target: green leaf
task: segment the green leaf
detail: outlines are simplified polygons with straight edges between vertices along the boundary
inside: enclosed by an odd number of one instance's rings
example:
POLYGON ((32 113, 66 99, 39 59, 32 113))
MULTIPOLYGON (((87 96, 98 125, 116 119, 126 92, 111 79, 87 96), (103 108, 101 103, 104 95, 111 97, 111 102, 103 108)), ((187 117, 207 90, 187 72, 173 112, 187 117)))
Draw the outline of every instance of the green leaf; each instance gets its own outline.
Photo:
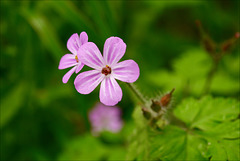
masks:
MULTIPOLYGON (((240 88, 239 79, 234 79, 230 77, 232 76, 228 73, 220 71, 221 72, 217 72, 212 81, 212 83, 211 88, 210 88, 212 92, 219 93, 229 94, 234 93, 240 92, 240 88)), ((236 72, 236 73, 240 73, 238 72, 240 71, 236 72)))
POLYGON ((155 159, 168 160, 174 160, 179 159, 183 160, 192 159, 198 159, 207 160, 201 152, 202 149, 206 148, 206 142, 204 139, 191 135, 186 131, 178 127, 174 126, 168 126, 162 131, 158 131, 150 128, 147 122, 143 117, 141 112, 140 107, 136 107, 136 108, 133 114, 136 124, 136 130, 135 128, 132 135, 129 139, 130 141, 127 156, 127 160, 146 160, 150 159, 157 160, 155 159))
POLYGON ((191 130, 193 130, 193 133, 204 139, 208 142, 208 149, 204 152, 206 156, 211 157, 211 160, 239 160, 239 145, 240 137, 239 139, 240 133, 240 121, 238 117, 240 113, 240 109, 239 102, 233 99, 215 98, 209 97, 211 96, 206 96, 200 100, 196 100, 191 98, 183 101, 181 105, 180 105, 174 110, 174 114, 180 119, 186 123, 191 130))
POLYGON ((23 8, 25 9, 21 12, 23 16, 35 31, 38 35, 40 39, 42 42, 50 52, 54 58, 54 60, 59 60, 63 52, 62 45, 59 40, 59 38, 57 34, 50 24, 48 20, 45 17, 38 13, 29 9, 23 8))
POLYGON ((116 147, 114 147, 108 150, 111 151, 108 157, 108 160, 111 161, 121 160, 125 160, 126 152, 124 148, 116 147))
POLYGON ((14 87, 12 88, 12 92, 11 90, 6 97, 1 100, 0 104, 1 110, 0 125, 1 129, 7 122, 11 120, 11 119, 17 112, 21 106, 24 98, 25 94, 24 95, 25 85, 21 83, 14 87))
POLYGON ((144 118, 139 107, 136 108, 133 115, 135 121, 136 127, 131 137, 127 156, 127 160, 201 160, 209 160, 210 157, 213 160, 235 160, 239 159, 239 131, 240 131, 238 115, 239 115, 239 102, 233 99, 214 98, 207 96, 199 100, 191 98, 184 100, 174 111, 175 116, 186 123, 187 128, 174 125, 168 125, 162 130, 152 129, 144 118))
POLYGON ((84 136, 80 136, 76 138, 75 138, 68 143, 65 148, 61 155, 59 156, 58 160, 64 160, 62 161, 69 160, 95 160, 93 161, 102 160, 125 160, 125 149, 121 146, 114 145, 110 144, 104 144, 104 142, 100 141, 100 139, 89 134, 85 134, 84 136))
POLYGON ((101 160, 104 156, 104 155, 107 151, 107 149, 99 140, 94 137, 90 135, 86 135, 74 139, 68 144, 63 152, 59 158, 59 160, 101 160))
POLYGON ((137 106, 134 111, 133 116, 137 128, 133 131, 131 136, 129 138, 129 143, 128 150, 126 158, 126 160, 134 160, 138 158, 139 159, 146 159, 148 158, 149 144, 149 135, 148 130, 150 130, 147 125, 147 123, 143 118, 140 106, 137 106))
POLYGON ((180 105, 174 110, 174 114, 180 119, 188 124, 192 128, 199 128, 205 130, 209 130, 216 126, 217 122, 229 121, 236 118, 239 114, 239 102, 233 99, 227 99, 221 98, 213 99, 212 97, 208 96, 200 100, 188 99, 184 100, 181 105, 180 105))
MULTIPOLYGON (((177 89, 174 95, 179 95, 180 97, 189 96, 187 95, 201 96, 204 88, 207 77, 211 68, 212 61, 210 57, 204 50, 200 49, 190 49, 185 52, 178 58, 173 61, 173 70, 171 71, 165 70, 153 71, 148 74, 148 81, 153 84, 161 88, 166 91, 174 87, 177 89)), ((236 94, 239 90, 239 79, 238 75, 239 71, 237 66, 239 61, 233 61, 232 59, 236 60, 238 59, 234 56, 230 57, 226 57, 229 59, 223 61, 225 64, 220 63, 210 85, 210 92, 219 94, 230 95, 236 94), (230 68, 227 72, 226 68, 230 68), (222 66, 225 65, 226 67, 222 66)))
POLYGON ((206 76, 211 66, 211 60, 207 54, 206 53, 206 52, 201 49, 191 49, 183 53, 180 57, 173 61, 173 71, 162 70, 158 71, 153 71, 153 72, 149 74, 148 78, 150 82, 164 89, 164 90, 168 90, 174 87, 177 89, 175 94, 181 94, 181 95, 190 93, 199 96, 201 93, 204 86, 206 76))
POLYGON ((203 155, 202 151, 207 148, 206 147, 206 141, 203 139, 197 136, 191 135, 189 132, 174 126, 169 126, 164 130, 162 134, 160 132, 160 136, 154 138, 155 145, 154 143, 152 147, 151 148, 153 153, 149 156, 153 159, 172 160, 207 160, 207 158, 203 155))
POLYGON ((211 161, 215 161, 224 160, 233 161, 240 160, 240 149, 239 151, 240 143, 240 139, 234 140, 224 140, 218 141, 220 140, 216 140, 213 138, 208 138, 209 144, 209 153, 211 157, 211 161))

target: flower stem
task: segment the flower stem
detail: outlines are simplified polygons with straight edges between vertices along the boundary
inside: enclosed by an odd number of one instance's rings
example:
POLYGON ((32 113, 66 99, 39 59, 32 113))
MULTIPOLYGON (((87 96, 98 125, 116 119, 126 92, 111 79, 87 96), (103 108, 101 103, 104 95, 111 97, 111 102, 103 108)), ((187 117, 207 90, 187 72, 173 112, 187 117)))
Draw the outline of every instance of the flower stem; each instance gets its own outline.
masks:
POLYGON ((211 69, 208 74, 207 78, 205 82, 204 87, 203 95, 207 94, 209 92, 212 81, 213 78, 217 70, 218 64, 219 61, 217 61, 219 60, 215 61, 214 60, 213 65, 211 69))
POLYGON ((127 83, 127 84, 134 93, 143 104, 146 104, 147 102, 143 95, 141 95, 143 94, 138 91, 140 90, 137 90, 136 86, 132 83, 127 83))

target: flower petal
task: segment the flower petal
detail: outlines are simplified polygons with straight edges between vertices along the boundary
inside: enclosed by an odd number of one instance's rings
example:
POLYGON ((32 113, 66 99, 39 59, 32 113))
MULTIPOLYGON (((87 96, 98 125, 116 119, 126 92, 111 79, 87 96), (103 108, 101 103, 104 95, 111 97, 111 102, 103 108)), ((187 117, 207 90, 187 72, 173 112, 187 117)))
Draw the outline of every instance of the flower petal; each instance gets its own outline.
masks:
POLYGON ((84 64, 80 62, 79 61, 75 72, 76 73, 77 73, 83 68, 84 64))
POLYGON ((104 65, 105 64, 102 56, 98 48, 95 44, 91 42, 88 42, 81 46, 81 47, 78 51, 78 56, 79 60, 85 64, 86 65, 93 68, 98 70, 102 70, 102 68, 104 65))
POLYGON ((126 45, 121 38, 115 37, 111 37, 109 38, 105 41, 104 48, 103 56, 106 63, 111 66, 112 65, 113 65, 119 61, 123 56, 126 50, 126 45))
POLYGON ((131 60, 127 60, 123 61, 119 63, 118 63, 112 68, 113 72, 113 77, 116 79, 120 80, 124 82, 132 83, 136 81, 138 78, 140 74, 139 66, 138 65, 135 61, 131 60))
POLYGON ((61 58, 58 69, 63 69, 71 67, 77 64, 76 59, 75 61, 75 56, 72 54, 66 54, 61 58))
POLYGON ((80 43, 80 39, 77 33, 73 34, 68 40, 67 43, 67 47, 69 51, 75 55, 77 55, 77 52, 81 44, 80 43))
POLYGON ((74 84, 77 91, 82 94, 88 94, 92 92, 98 85, 103 79, 104 77, 105 76, 98 71, 96 70, 89 70, 91 71, 87 71, 79 74, 75 79, 74 84))
POLYGON ((82 45, 88 42, 88 36, 86 32, 81 32, 80 37, 80 45, 82 45))
POLYGON ((62 81, 63 83, 67 83, 69 79, 76 69, 77 67, 76 66, 74 67, 70 70, 63 76, 62 81))
POLYGON ((122 98, 122 91, 116 80, 112 77, 104 77, 106 78, 102 81, 100 89, 100 101, 104 104, 108 106, 113 106, 117 104, 122 98))

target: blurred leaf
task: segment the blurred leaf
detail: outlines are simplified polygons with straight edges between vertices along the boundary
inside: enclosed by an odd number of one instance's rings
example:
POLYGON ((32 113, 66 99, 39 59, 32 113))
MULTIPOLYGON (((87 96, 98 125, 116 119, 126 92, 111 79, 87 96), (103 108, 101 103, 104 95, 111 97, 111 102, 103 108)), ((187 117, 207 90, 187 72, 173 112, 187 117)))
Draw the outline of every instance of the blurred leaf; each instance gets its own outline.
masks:
POLYGON ((66 148, 61 155, 60 154, 59 160, 100 160, 105 156, 103 155, 107 152, 107 148, 98 140, 94 137, 90 135, 86 135, 81 137, 76 138, 70 142, 69 143, 66 147, 66 148), (93 151, 94 149, 94 153, 93 151))
POLYGON ((93 161, 102 160, 120 160, 125 158, 125 151, 121 146, 117 146, 109 145, 102 143, 98 138, 94 137, 89 134, 85 134, 85 136, 78 136, 80 137, 74 139, 70 142, 68 144, 63 152, 59 157, 59 160, 95 160, 93 161))
POLYGON ((93 25, 92 23, 84 13, 83 11, 78 9, 71 1, 59 1, 58 3, 46 1, 42 3, 43 7, 45 5, 51 6, 51 8, 55 9, 61 16, 62 17, 66 19, 66 20, 70 22, 78 28, 80 29, 78 30, 88 30, 93 31, 93 25))
MULTIPOLYGON (((204 85, 209 71, 211 67, 211 60, 207 53, 200 49, 190 49, 183 54, 180 58, 176 59, 173 63, 173 71, 159 70, 161 71, 154 71, 148 75, 148 80, 153 84, 163 88, 163 90, 167 90, 173 87, 177 89, 175 94, 182 96, 186 96, 190 95, 199 96, 202 94, 204 85)), ((221 68, 219 68, 211 83, 211 92, 216 92, 214 93, 229 95, 239 92, 239 79, 232 76, 221 68)), ((231 64, 231 62, 228 63, 231 64)), ((234 67, 229 67, 232 68, 234 67)))
MULTIPOLYGON (((217 72, 212 81, 211 90, 212 92, 219 93, 224 93, 230 95, 233 93, 239 93, 240 91, 240 87, 239 78, 233 79, 229 73, 223 72, 217 72)), ((238 73, 240 72, 237 72, 234 74, 238 73)), ((238 69, 238 68, 239 67, 235 68, 238 69)))
POLYGON ((24 93, 25 89, 25 85, 22 83, 21 83, 14 87, 13 87, 11 91, 7 94, 3 100, 1 100, 0 105, 1 109, 0 126, 1 128, 11 120, 11 119, 17 112, 21 106, 24 99, 25 94, 24 93))
POLYGON ((46 107, 50 105, 50 103, 54 102, 56 100, 63 98, 67 96, 69 96, 73 95, 73 88, 69 87, 69 85, 63 86, 65 85, 60 84, 53 86, 45 87, 45 89, 40 89, 36 91, 36 96, 37 100, 41 106, 46 107))
POLYGON ((182 94, 189 94, 200 95, 202 91, 204 84, 204 79, 205 79, 210 68, 211 62, 211 61, 208 56, 203 50, 199 49, 190 49, 173 62, 173 69, 172 73, 171 71, 162 70, 158 72, 155 71, 149 74, 149 81, 160 87, 164 88, 164 90, 168 90, 174 87, 177 89, 175 93, 182 94))
POLYGON ((133 116, 136 126, 129 138, 129 142, 128 149, 127 153, 126 160, 134 160, 138 158, 138 159, 143 160, 148 158, 149 149, 150 147, 149 148, 148 127, 146 126, 147 122, 144 119, 142 115, 142 112, 140 106, 137 106, 134 111, 133 116))
POLYGON ((109 153, 108 159, 106 159, 110 161, 125 160, 126 156, 125 158, 126 154, 126 150, 125 149, 121 147, 122 148, 118 147, 116 148, 112 148, 108 150, 112 152, 109 153))
POLYGON ((53 54, 54 60, 59 60, 62 54, 61 54, 63 51, 58 37, 55 31, 49 23, 45 17, 35 12, 25 8, 26 9, 22 11, 22 14, 26 19, 38 35, 43 44, 47 47, 49 51, 53 54))

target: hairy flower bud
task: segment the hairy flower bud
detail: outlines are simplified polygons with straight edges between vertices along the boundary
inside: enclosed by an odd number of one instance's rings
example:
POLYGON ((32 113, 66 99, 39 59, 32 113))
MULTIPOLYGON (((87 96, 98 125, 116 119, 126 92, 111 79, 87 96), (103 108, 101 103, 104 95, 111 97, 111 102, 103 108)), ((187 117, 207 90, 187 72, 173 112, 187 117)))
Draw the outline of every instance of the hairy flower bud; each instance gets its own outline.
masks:
POLYGON ((160 111, 161 107, 160 101, 156 101, 152 100, 151 109, 156 112, 158 113, 160 111))
POLYGON ((175 88, 173 88, 170 93, 167 94, 162 97, 160 102, 161 106, 165 107, 168 106, 171 100, 172 94, 174 92, 175 88))

